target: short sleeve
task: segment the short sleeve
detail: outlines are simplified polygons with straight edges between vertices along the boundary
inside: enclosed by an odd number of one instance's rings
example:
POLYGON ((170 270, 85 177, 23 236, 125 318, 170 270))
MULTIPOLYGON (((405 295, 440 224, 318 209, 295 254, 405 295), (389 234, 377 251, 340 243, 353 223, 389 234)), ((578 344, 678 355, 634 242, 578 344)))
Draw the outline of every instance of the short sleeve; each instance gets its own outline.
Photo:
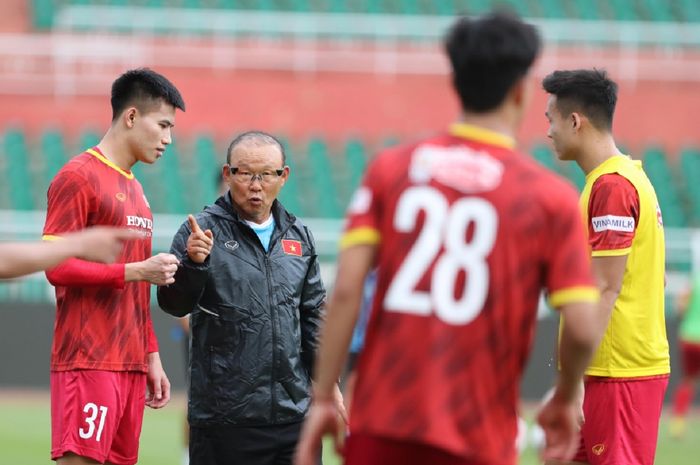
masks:
POLYGON ((577 302, 597 302, 599 293, 594 281, 590 256, 586 240, 585 231, 576 195, 572 188, 565 188, 556 194, 556 206, 553 211, 548 230, 551 235, 547 240, 548 253, 546 257, 545 272, 545 281, 549 296, 550 305, 555 308, 567 304, 577 302))
POLYGON ((72 172, 59 172, 50 185, 47 196, 47 215, 43 233, 45 238, 49 239, 53 236, 85 229, 88 225, 88 220, 94 196, 90 187, 82 177, 72 172))
POLYGON ((632 184, 624 177, 616 173, 604 175, 597 179, 592 187, 588 207, 588 240, 593 256, 614 256, 625 255, 629 253, 639 219, 640 206, 638 193, 632 184))
POLYGON ((380 222, 382 207, 382 193, 379 175, 381 171, 378 167, 380 161, 379 157, 370 163, 361 184, 352 197, 347 210, 345 226, 340 242, 341 249, 360 244, 378 245, 381 241, 380 222))

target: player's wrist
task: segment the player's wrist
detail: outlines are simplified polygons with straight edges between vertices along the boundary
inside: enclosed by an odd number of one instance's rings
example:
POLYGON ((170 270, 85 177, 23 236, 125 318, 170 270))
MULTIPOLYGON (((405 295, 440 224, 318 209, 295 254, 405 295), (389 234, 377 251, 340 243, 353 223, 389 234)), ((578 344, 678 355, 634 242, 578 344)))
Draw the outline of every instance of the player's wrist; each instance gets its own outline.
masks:
POLYGON ((124 265, 125 280, 126 282, 139 281, 143 280, 143 273, 142 262, 131 262, 133 263, 128 263, 124 265))

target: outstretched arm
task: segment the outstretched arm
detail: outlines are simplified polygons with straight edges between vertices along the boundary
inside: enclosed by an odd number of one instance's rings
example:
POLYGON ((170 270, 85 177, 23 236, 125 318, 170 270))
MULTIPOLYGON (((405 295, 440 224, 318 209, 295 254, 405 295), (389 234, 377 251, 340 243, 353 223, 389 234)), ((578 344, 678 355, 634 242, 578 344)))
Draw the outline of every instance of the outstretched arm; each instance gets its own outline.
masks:
POLYGON ((96 227, 79 232, 68 234, 55 241, 50 241, 19 243, 8 243, 0 244, 0 279, 13 278, 51 268, 70 258, 77 257, 90 261, 109 263, 113 262, 121 252, 124 241, 140 237, 137 233, 124 229, 96 227))

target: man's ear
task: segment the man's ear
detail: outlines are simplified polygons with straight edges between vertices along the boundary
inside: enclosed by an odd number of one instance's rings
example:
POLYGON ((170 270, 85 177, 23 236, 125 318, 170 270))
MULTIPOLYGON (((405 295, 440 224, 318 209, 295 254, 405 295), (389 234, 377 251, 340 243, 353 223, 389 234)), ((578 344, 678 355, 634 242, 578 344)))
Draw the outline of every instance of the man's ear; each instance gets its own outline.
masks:
POLYGON ((128 128, 133 128, 138 110, 134 107, 129 107, 131 108, 126 109, 123 115, 124 120, 125 124, 128 128))
POLYGON ((570 122, 571 126, 574 131, 578 131, 581 130, 584 116, 577 112, 572 112, 570 116, 570 122))

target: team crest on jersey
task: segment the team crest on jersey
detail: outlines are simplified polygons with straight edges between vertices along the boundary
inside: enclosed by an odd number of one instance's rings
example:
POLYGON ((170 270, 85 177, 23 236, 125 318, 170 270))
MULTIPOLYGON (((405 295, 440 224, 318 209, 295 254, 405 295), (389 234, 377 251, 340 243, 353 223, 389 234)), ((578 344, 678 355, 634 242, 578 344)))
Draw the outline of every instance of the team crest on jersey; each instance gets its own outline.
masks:
POLYGON ((126 194, 122 193, 123 192, 119 192, 115 194, 116 199, 121 202, 124 202, 126 199, 126 194))
POLYGON ((413 152, 409 174, 412 181, 416 183, 426 183, 433 179, 445 185, 465 193, 474 193, 490 191, 496 188, 500 185, 504 169, 502 163, 485 151, 472 149, 466 146, 453 146, 421 145, 413 152))
POLYGON ((605 450, 605 444, 601 443, 592 446, 591 450, 595 455, 600 456, 605 450))

